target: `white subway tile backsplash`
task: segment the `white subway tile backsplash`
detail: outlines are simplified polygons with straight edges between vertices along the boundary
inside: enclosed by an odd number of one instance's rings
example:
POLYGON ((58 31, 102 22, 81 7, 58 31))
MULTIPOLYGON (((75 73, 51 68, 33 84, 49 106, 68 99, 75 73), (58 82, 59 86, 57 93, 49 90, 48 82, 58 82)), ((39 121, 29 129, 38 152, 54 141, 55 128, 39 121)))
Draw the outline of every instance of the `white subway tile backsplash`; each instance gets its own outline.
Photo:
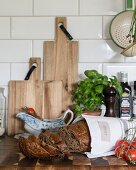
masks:
MULTIPOLYGON (((12 63, 11 66, 11 80, 24 80, 29 70, 29 63, 12 63)), ((41 80, 43 80, 43 63, 41 63, 41 80)))
POLYGON ((52 17, 20 17, 13 17, 12 20, 12 38, 15 39, 54 39, 54 18, 52 17))
POLYGON ((67 25, 68 30, 75 40, 76 39, 101 39, 102 37, 102 17, 100 16, 93 16, 89 17, 68 17, 67 22, 68 22, 67 25))
POLYGON ((32 56, 32 41, 30 40, 0 40, 0 62, 28 62, 30 57, 32 56))
POLYGON ((0 86, 3 85, 1 86, 5 85, 8 85, 8 81, 10 80, 10 64, 6 63, 0 63, 0 86))
POLYGON ((110 26, 111 22, 114 17, 115 16, 104 16, 103 19, 103 38, 106 39, 111 39, 109 31, 110 30, 110 26))
POLYGON ((80 0, 80 15, 114 15, 123 10, 125 5, 124 2, 124 0, 80 0))
POLYGON ((39 16, 46 15, 56 15, 54 16, 63 15, 78 15, 78 0, 34 0, 34 15, 41 15, 39 16))
MULTIPOLYGON (((130 57, 126 57, 125 55, 125 62, 128 63, 128 62, 132 63, 130 62, 134 63, 135 62, 136 64, 136 56, 130 57)), ((122 50, 123 52, 123 49, 122 50)))
POLYGON ((0 17, 0 39, 10 39, 10 18, 8 17, 0 17))
POLYGON ((96 70, 100 73, 102 73, 102 64, 98 63, 79 63, 78 66, 78 68, 79 80, 86 78, 86 76, 84 74, 85 70, 96 70))
POLYGON ((32 15, 33 0, 0 0, 0 16, 25 16, 32 15))
POLYGON ((104 64, 103 67, 103 74, 104 74, 110 77, 115 75, 116 76, 118 75, 116 74, 122 71, 124 71, 128 72, 128 81, 132 81, 136 80, 136 73, 135 75, 136 71, 136 63, 110 63, 112 64, 108 63, 110 64, 104 64))
POLYGON ((33 57, 41 57, 42 62, 43 60, 43 53, 44 41, 46 40, 33 40, 33 57))
POLYGON ((24 78, 25 78, 27 73, 29 69, 29 63, 12 63, 11 66, 11 80, 24 80, 24 78))
POLYGON ((124 62, 124 58, 120 53, 121 49, 114 44, 111 40, 80 40, 79 43, 79 62, 111 62, 124 62))
MULTIPOLYGON (((109 33, 109 29, 111 21, 116 14, 125 9, 125 0, 0 0, 0 87, 5 87, 5 95, 8 101, 8 80, 24 80, 25 77, 29 69, 29 61, 30 57, 41 57, 41 79, 43 79, 43 47, 44 41, 54 41, 55 35, 55 17, 58 16, 63 17, 63 16, 67 17, 67 29, 69 33, 73 36, 74 40, 79 40, 79 62, 78 66, 79 80, 85 78, 84 73, 85 70, 96 70, 100 73, 106 74, 108 76, 117 75, 118 72, 123 71, 128 71, 129 82, 136 80, 135 72, 136 68, 136 57, 125 57, 119 53, 123 50, 116 45, 112 41, 109 33)), ((8 107, 8 102, 7 103, 6 110, 8 107)))

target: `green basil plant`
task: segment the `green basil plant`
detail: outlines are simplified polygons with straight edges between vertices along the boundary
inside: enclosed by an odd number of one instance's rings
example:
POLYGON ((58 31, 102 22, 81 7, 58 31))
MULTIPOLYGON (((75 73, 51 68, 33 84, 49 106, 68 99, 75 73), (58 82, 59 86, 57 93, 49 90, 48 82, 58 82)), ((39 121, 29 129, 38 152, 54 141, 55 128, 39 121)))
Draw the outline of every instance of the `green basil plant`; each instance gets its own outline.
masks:
POLYGON ((73 105, 73 107, 76 111, 76 113, 75 117, 76 117, 82 114, 80 113, 85 110, 89 111, 93 111, 100 110, 101 105, 105 103, 105 99, 103 94, 103 90, 110 84, 117 89, 118 93, 118 95, 121 95, 122 93, 122 88, 119 83, 116 76, 111 77, 113 78, 108 78, 107 76, 100 74, 95 70, 86 70, 84 73, 87 78, 78 82, 78 86, 73 93, 73 100, 74 100, 76 104, 73 105))

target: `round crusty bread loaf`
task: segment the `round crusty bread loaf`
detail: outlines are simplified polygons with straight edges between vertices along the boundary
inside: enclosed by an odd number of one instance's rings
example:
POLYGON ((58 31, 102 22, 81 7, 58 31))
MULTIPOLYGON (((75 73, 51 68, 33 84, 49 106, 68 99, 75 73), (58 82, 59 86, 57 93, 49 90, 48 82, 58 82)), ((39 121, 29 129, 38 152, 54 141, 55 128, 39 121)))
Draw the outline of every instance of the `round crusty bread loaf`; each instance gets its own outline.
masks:
POLYGON ((55 134, 48 130, 47 130, 44 132, 40 133, 39 138, 35 137, 34 135, 30 135, 27 139, 23 137, 20 137, 19 140, 19 147, 21 152, 26 156, 30 158, 44 159, 57 157, 63 157, 66 155, 70 154, 70 152, 86 152, 91 150, 90 143, 91 143, 91 139, 88 127, 86 122, 84 121, 80 121, 73 124, 60 128, 56 134, 55 132, 55 134))
POLYGON ((20 150, 26 157, 33 158, 37 158, 41 159, 42 158, 46 158, 50 156, 50 154, 37 143, 23 137, 20 137, 19 140, 19 146, 20 150))
POLYGON ((29 139, 22 137, 20 137, 19 140, 19 146, 20 150, 26 157, 33 158, 42 159, 49 158, 55 156, 57 156, 59 154, 59 150, 56 148, 52 146, 45 143, 41 140, 33 135, 31 135, 27 138, 29 139))

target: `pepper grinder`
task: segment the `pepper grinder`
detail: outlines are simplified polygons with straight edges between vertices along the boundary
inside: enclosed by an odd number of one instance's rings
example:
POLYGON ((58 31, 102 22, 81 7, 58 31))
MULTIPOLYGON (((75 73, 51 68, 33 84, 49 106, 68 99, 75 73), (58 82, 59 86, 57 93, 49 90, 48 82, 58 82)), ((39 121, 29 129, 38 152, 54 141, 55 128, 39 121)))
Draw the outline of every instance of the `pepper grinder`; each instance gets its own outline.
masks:
POLYGON ((105 116, 108 117, 117 117, 115 113, 115 108, 114 110, 115 104, 115 100, 117 92, 115 88, 111 86, 113 85, 112 84, 108 84, 110 85, 106 88, 105 88, 103 93, 105 97, 106 107, 106 111, 105 116))

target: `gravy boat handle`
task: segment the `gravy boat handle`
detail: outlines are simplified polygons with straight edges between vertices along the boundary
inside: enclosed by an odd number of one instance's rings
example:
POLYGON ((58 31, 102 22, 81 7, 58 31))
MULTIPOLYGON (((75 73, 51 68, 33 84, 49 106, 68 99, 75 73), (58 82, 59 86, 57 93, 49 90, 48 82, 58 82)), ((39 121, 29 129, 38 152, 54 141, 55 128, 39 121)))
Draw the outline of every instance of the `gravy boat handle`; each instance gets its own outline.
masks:
POLYGON ((66 116, 69 112, 70 113, 70 117, 71 116, 69 120, 66 124, 67 125, 69 125, 73 119, 74 115, 72 111, 69 109, 65 111, 64 114, 63 118, 64 120, 66 116))

